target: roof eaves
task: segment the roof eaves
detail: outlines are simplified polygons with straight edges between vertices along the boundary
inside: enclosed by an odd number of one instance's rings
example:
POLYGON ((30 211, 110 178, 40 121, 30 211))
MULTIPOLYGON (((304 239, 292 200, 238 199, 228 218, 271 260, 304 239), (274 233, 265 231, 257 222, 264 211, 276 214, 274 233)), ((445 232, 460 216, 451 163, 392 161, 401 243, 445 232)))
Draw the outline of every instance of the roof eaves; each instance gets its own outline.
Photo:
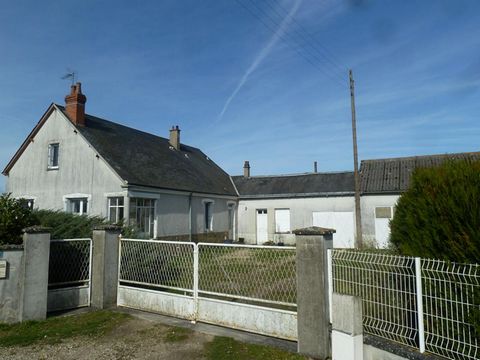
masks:
POLYGON ((142 184, 129 182, 126 182, 127 186, 135 186, 154 189, 160 189, 172 191, 187 192, 197 193, 201 194, 210 195, 225 196, 230 197, 228 196, 238 197, 238 195, 227 192, 223 193, 207 192, 200 191, 192 189, 183 189, 164 187, 149 185, 142 184))
POLYGON ((2 172, 3 175, 8 176, 10 171, 33 139, 43 125, 46 121, 49 116, 56 108, 54 103, 51 103, 38 122, 26 138, 20 147, 11 159, 2 172))
MULTIPOLYGON (((77 134, 96 152, 98 156, 115 175, 119 180, 125 184, 127 184, 128 183, 126 179, 123 179, 120 175, 101 154, 85 137, 81 132, 82 131, 77 131, 77 134)), ((69 119, 67 115, 64 110, 64 107, 60 105, 60 106, 54 103, 53 106, 64 116, 66 121, 74 128, 77 130, 77 126, 74 125, 69 119)))
POLYGON ((318 197, 338 197, 353 196, 355 192, 351 191, 345 191, 343 192, 325 192, 305 193, 301 193, 279 194, 271 194, 249 195, 239 195, 240 199, 267 199, 290 198, 295 198, 318 197))

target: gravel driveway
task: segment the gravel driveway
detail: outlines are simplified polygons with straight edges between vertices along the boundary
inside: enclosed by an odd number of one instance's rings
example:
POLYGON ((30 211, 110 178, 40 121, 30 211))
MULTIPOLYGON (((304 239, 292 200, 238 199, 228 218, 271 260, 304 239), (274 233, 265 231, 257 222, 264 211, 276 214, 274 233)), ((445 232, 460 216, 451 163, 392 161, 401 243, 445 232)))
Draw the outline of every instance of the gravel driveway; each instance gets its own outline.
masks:
POLYGON ((0 359, 76 359, 80 360, 103 359, 147 359, 194 360, 205 359, 203 353, 204 345, 213 340, 213 336, 184 329, 172 327, 137 318, 131 318, 126 321, 106 335, 97 338, 87 337, 76 337, 67 339, 58 344, 43 344, 20 347, 0 348, 0 359))

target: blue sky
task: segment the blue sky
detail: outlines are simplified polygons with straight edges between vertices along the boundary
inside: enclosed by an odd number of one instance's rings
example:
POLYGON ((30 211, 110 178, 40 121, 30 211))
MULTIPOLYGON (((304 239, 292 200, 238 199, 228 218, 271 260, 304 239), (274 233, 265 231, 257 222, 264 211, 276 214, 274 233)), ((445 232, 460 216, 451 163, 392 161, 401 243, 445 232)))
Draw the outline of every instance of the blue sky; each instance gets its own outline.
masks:
MULTIPOLYGON (((170 126, 178 124, 182 130, 182 141, 200 148, 231 174, 241 174, 244 159, 250 161, 253 175, 312 171, 313 161, 318 161, 320 172, 353 169, 350 106, 347 68, 353 69, 356 82, 359 159, 479 150, 480 128, 480 1, 303 0, 101 1, 17 1, 3 2, 0 13, 0 162, 2 169, 51 102, 63 103, 70 84, 60 78, 69 67, 76 70, 87 98, 86 112, 166 137, 170 126)), ((3 176, 0 180, 0 192, 4 187, 3 176)))

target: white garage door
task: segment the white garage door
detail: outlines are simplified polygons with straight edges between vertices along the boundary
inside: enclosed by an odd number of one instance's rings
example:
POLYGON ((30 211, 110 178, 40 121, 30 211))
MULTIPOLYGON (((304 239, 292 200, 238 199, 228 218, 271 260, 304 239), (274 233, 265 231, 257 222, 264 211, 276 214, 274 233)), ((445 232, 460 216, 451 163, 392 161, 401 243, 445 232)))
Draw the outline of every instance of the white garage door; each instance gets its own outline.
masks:
POLYGON ((333 236, 333 248, 354 248, 354 217, 353 212, 312 212, 312 222, 313 226, 316 226, 335 229, 336 232, 333 236))

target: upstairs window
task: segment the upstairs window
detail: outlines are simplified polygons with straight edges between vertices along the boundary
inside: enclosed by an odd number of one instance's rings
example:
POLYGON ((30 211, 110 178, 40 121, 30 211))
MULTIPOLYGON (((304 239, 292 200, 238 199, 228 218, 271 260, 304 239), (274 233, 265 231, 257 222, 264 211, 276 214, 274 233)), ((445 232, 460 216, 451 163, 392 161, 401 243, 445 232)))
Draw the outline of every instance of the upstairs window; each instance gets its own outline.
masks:
POLYGON ((87 214, 88 210, 88 198, 67 198, 66 201, 66 212, 81 215, 87 214))
POLYGON ((113 223, 120 223, 124 218, 124 198, 122 197, 111 197, 109 198, 108 199, 108 217, 110 222, 113 223))
POLYGON ((213 230, 213 210, 212 212, 213 206, 213 202, 205 202, 204 205, 204 213, 205 225, 205 229, 206 231, 210 231, 213 230))
POLYGON ((59 165, 59 143, 53 143, 48 145, 48 169, 58 169, 59 165))

